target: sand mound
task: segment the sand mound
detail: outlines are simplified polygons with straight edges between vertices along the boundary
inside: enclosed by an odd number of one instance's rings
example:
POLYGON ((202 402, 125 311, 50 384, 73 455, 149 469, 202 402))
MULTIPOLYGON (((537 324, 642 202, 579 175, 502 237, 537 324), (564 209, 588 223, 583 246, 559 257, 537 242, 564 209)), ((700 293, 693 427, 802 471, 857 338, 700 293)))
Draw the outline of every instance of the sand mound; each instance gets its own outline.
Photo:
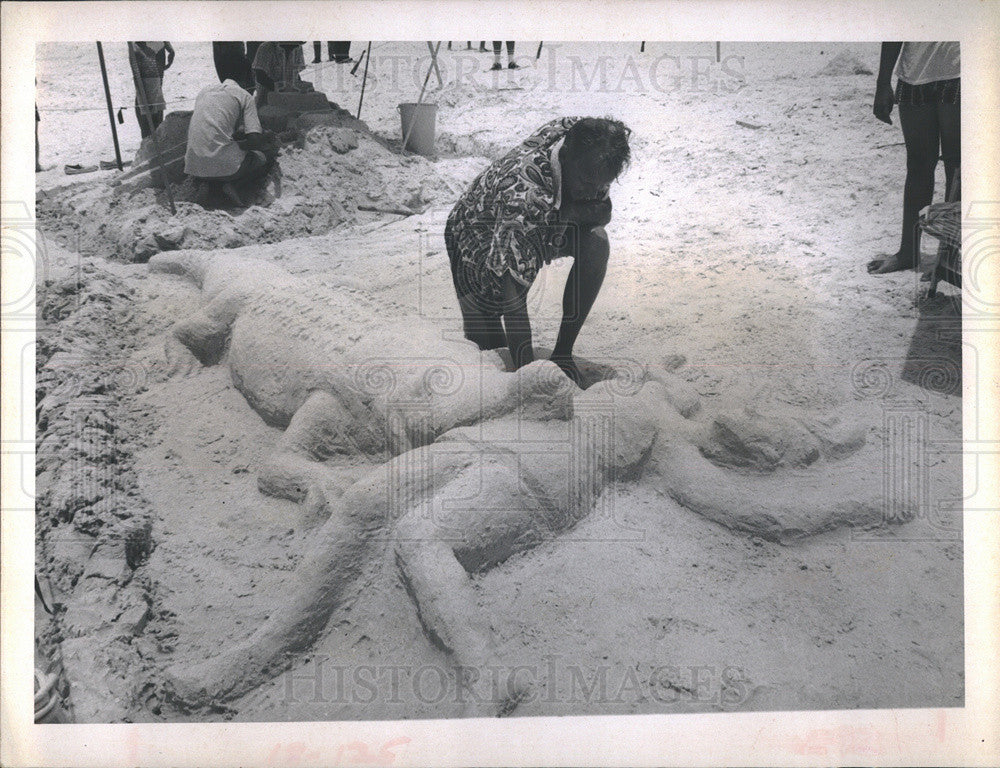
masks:
POLYGON ((186 248, 229 248, 326 233, 339 226, 377 218, 396 211, 420 213, 433 203, 446 206, 486 164, 480 157, 432 161, 416 156, 397 155, 367 130, 328 124, 314 125, 315 119, 303 114, 305 130, 290 133, 279 157, 280 171, 275 171, 250 198, 246 209, 207 209, 197 202, 196 186, 188 179, 171 186, 177 213, 171 215, 165 191, 129 179, 117 186, 99 181, 64 188, 38 197, 38 215, 52 233, 71 239, 76 250, 126 261, 144 262, 157 252, 186 248))
MULTIPOLYGON (((86 264, 78 276, 47 281, 40 287, 38 306, 36 515, 38 576, 52 596, 56 615, 45 618, 37 629, 45 657, 59 659, 72 686, 74 718, 83 723, 104 716, 126 717, 143 695, 149 665, 134 642, 158 613, 152 583, 141 568, 155 547, 150 510, 140 493, 130 448, 137 436, 135 422, 123 406, 123 398, 145 387, 145 371, 126 360, 134 294, 123 280, 86 264)), ((155 631, 146 642, 156 642, 155 631)))
POLYGON ((821 69, 816 74, 816 76, 872 75, 872 70, 856 58, 853 54, 848 51, 841 51, 821 69))

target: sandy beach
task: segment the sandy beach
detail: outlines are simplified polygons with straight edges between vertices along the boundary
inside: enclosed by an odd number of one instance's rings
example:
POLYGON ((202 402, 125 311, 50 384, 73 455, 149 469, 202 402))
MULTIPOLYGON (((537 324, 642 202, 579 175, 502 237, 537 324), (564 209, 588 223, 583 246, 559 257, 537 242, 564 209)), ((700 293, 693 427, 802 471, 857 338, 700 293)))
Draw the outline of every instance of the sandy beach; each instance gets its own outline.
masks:
MULTIPOLYGON (((532 679, 533 691, 510 716, 955 707, 964 703, 960 292, 945 283, 931 299, 915 271, 872 277, 864 265, 898 246, 906 156, 899 129, 871 116, 877 43, 722 43, 718 62, 715 43, 559 43, 517 42, 522 68, 490 73, 491 57, 456 43, 439 53, 444 88, 432 74, 425 100, 438 104, 435 157, 402 153, 398 104, 416 100, 428 64, 424 42, 374 42, 360 119, 349 147, 323 126, 281 146, 281 184, 244 210, 205 209, 177 187, 174 215, 162 188, 120 192, 117 169, 67 176, 66 164, 95 165, 114 156, 95 47, 81 42, 39 45, 36 66, 42 172, 37 174, 37 211, 45 256, 38 261, 36 567, 55 614, 36 608, 36 668, 60 670, 66 708, 77 722, 287 721, 449 718, 464 712, 443 674, 447 655, 428 639, 389 546, 376 546, 316 641, 253 690, 210 706, 189 706, 170 696, 164 670, 201 662, 248 637, 295 591, 296 570, 318 529, 303 505, 260 493, 257 472, 285 431, 266 422, 235 386, 226 364, 173 367, 164 345, 176 323, 196 314, 205 300, 197 285, 145 263, 171 251, 235 255, 279 266, 298 280, 334 291, 368 323, 416 318, 460 338, 461 323, 443 239, 444 221, 461 192, 494 160, 549 120, 568 115, 614 116, 631 127, 631 165, 613 187, 608 277, 577 344, 576 355, 593 366, 623 370, 666 365, 696 393, 706 413, 741 410, 826 415, 861 425, 876 460, 858 473, 885 480, 886 506, 904 502, 914 512, 906 522, 841 526, 783 543, 697 515, 651 481, 616 482, 604 490, 599 510, 568 530, 473 576, 476 607, 495 633, 497 668, 532 679)), ((168 112, 189 109, 199 90, 215 80, 210 43, 182 42, 163 82, 168 112)), ((569 258, 545 267, 528 297, 539 358, 554 347, 569 258)), ((130 161, 141 146, 124 43, 105 45, 123 158, 130 161)), ((365 69, 325 62, 308 66, 302 77, 355 116, 365 69)), ((846 476, 836 495, 851 500, 859 476, 846 476)), ((943 200, 944 172, 939 167, 936 200, 943 200)), ((788 476, 809 485, 808 467, 788 476)))

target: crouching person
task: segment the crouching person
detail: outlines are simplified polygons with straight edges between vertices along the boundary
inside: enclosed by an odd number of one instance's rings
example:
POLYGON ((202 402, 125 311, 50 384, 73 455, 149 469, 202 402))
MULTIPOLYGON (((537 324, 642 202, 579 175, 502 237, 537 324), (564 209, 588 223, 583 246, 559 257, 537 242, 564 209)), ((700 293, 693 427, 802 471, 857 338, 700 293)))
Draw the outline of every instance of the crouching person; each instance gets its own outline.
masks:
POLYGON ((446 225, 445 238, 466 337, 484 349, 508 348, 516 368, 532 362, 534 357, 526 296, 540 269, 554 258, 569 256, 575 258, 563 294, 563 316, 551 358, 578 385, 582 378, 573 357, 574 344, 602 286, 609 258, 609 243, 604 227, 611 219, 610 186, 630 160, 629 129, 617 120, 593 118, 564 118, 546 124, 479 175, 452 210, 446 225))
POLYGON ((221 82, 203 89, 197 96, 189 128, 185 161, 185 173, 194 178, 199 186, 199 198, 221 191, 234 205, 244 205, 236 188, 242 183, 263 177, 269 172, 277 157, 277 142, 272 134, 263 132, 253 97, 238 82, 241 76, 232 62, 223 62, 219 74, 221 82))

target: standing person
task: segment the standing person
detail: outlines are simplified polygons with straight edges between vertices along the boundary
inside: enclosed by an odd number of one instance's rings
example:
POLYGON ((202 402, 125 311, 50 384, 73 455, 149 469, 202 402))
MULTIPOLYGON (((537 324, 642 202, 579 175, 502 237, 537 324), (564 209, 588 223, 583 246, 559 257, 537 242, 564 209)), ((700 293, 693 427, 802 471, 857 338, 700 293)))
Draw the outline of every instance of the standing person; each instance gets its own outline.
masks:
POLYGON ((300 73, 306 68, 302 49, 303 41, 282 41, 280 42, 264 42, 258 47, 252 64, 256 87, 256 102, 258 107, 265 103, 267 94, 276 91, 306 91, 312 89, 311 85, 301 80, 300 73))
POLYGON ((330 44, 332 51, 332 60, 338 63, 349 63, 353 61, 352 57, 350 55, 350 51, 351 41, 339 41, 331 43, 330 44))
MULTIPOLYGON (((328 61, 339 63, 348 63, 352 61, 350 54, 350 41, 344 42, 327 42, 328 56, 328 61)), ((313 64, 321 63, 322 59, 322 42, 313 42, 314 54, 313 64)))
POLYGON ((960 163, 960 59, 958 42, 884 42, 882 46, 873 110, 876 118, 890 125, 893 104, 898 102, 900 122, 906 147, 906 174, 903 196, 902 230, 899 251, 871 260, 867 267, 870 273, 883 274, 917 267, 916 233, 919 210, 933 202, 935 172, 939 155, 944 160, 947 189, 951 189, 960 163), (897 74, 896 91, 892 89, 891 78, 894 67, 897 74))
POLYGON ((240 87, 249 92, 253 92, 253 80, 251 64, 246 52, 246 44, 242 41, 216 41, 212 43, 213 49, 213 58, 216 72, 221 82, 230 74, 236 74, 231 78, 241 86, 240 87))
POLYGON ((237 82, 243 71, 241 62, 233 57, 219 62, 219 83, 204 88, 197 96, 189 125, 185 158, 185 173, 199 181, 218 187, 237 205, 243 204, 233 184, 265 176, 277 157, 277 148, 273 135, 263 133, 253 97, 237 82))
POLYGON ((571 255, 574 259, 563 294, 563 316, 551 359, 577 384, 581 377, 573 358, 573 346, 602 286, 609 257, 609 243, 604 227, 611 219, 610 186, 630 160, 629 129, 618 120, 591 118, 561 118, 547 124, 481 173, 451 211, 446 224, 445 239, 466 337, 486 350, 507 346, 516 368, 534 361, 530 323, 526 306, 527 294, 540 269, 554 258, 571 255))
MULTIPOLYGON (((501 60, 501 41, 492 41, 493 48, 494 60, 491 70, 498 70, 502 69, 501 60)), ((507 41, 506 44, 509 69, 515 69, 519 68, 514 59, 515 41, 507 41)))
POLYGON ((162 88, 164 72, 172 65, 175 53, 169 41, 139 41, 129 43, 130 50, 135 59, 143 93, 137 87, 136 100, 136 112, 142 138, 146 138, 162 123, 165 106, 165 101, 162 88))

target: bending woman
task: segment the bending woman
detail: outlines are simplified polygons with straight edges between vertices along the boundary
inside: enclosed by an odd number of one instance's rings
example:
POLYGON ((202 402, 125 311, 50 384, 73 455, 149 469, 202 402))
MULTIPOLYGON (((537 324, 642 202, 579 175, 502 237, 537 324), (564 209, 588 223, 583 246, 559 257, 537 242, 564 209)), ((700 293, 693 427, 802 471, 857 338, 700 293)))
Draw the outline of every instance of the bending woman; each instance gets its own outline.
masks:
POLYGON ((879 274, 914 268, 917 264, 915 232, 920 209, 932 203, 936 167, 939 154, 945 165, 947 189, 951 189, 960 161, 960 68, 959 42, 882 42, 880 65, 873 108, 874 117, 890 125, 893 103, 899 104, 899 117, 906 145, 907 169, 904 190, 902 233, 899 250, 894 254, 873 259, 868 265, 868 272, 879 274), (898 69, 895 95, 891 86, 893 68, 898 69))

